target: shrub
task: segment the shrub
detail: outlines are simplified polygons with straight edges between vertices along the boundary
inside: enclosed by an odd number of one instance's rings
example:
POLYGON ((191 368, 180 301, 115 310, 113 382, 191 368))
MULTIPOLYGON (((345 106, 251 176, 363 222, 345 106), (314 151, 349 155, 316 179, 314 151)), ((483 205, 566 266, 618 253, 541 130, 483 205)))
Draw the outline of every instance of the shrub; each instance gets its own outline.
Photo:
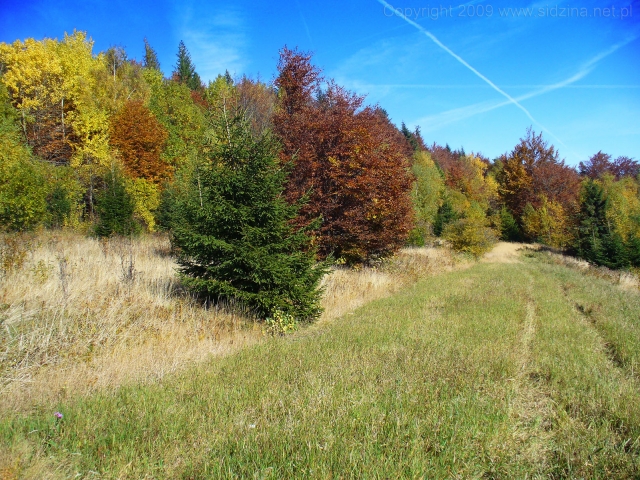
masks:
POLYGON ((480 207, 476 204, 473 204, 466 217, 452 221, 451 223, 447 224, 443 232, 443 236, 451 245, 454 250, 464 253, 470 254, 477 258, 489 250, 497 242, 497 235, 488 225, 487 219, 480 207))

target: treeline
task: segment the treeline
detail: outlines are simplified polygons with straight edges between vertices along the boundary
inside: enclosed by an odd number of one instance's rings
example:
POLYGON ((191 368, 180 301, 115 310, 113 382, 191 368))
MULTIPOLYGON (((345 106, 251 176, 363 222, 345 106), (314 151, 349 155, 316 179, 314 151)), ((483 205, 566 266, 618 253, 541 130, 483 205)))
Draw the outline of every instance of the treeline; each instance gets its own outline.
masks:
POLYGON ((509 241, 537 242, 560 249, 596 264, 614 268, 640 267, 640 211, 639 182, 640 164, 629 157, 612 158, 600 151, 580 164, 578 170, 566 165, 555 148, 530 129, 511 152, 491 161, 480 156, 435 145, 425 146, 419 131, 411 132, 403 125, 403 132, 415 149, 413 168, 415 177, 414 198, 417 221, 410 240, 419 245, 435 236, 443 236, 459 249, 476 254, 482 253, 497 238, 509 241))
MULTIPOLYGON (((0 44, 0 223, 4 230, 29 230, 40 226, 73 228, 103 236, 169 229, 175 232, 187 222, 203 222, 187 212, 195 205, 204 210, 206 197, 231 209, 212 207, 205 218, 224 217, 256 226, 261 220, 237 217, 233 201, 267 205, 275 194, 296 212, 266 208, 263 215, 280 215, 282 236, 304 232, 309 244, 297 237, 297 248, 321 259, 329 257, 348 263, 366 262, 389 255, 406 244, 421 245, 442 237, 458 250, 479 256, 499 239, 538 242, 564 249, 593 263, 618 268, 640 266, 640 201, 638 193, 638 162, 626 157, 614 159, 600 151, 576 169, 566 165, 553 147, 531 129, 511 152, 493 160, 425 142, 419 131, 393 125, 382 107, 365 105, 363 98, 322 77, 308 54, 283 48, 276 78, 272 85, 245 77, 233 80, 227 72, 204 86, 185 46, 181 41, 172 75, 165 79, 154 50, 145 39, 143 62, 130 59, 121 46, 94 55, 92 42, 80 31, 59 40, 46 39, 0 44), (248 154, 265 159, 261 167, 285 172, 270 178, 273 186, 250 197, 215 190, 251 163, 248 154)), ((238 177, 234 188, 252 189, 238 177)))

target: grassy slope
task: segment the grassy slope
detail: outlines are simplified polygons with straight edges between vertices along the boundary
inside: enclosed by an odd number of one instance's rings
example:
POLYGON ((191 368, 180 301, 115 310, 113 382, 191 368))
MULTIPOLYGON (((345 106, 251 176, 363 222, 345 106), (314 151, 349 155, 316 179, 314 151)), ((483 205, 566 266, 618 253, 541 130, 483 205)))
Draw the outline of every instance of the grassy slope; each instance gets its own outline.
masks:
POLYGON ((266 342, 151 385, 121 388, 116 395, 92 396, 58 406, 66 418, 56 424, 50 412, 0 421, 0 444, 4 450, 5 473, 25 477, 89 475, 92 470, 108 478, 196 478, 237 476, 261 478, 312 477, 407 478, 552 476, 556 477, 621 478, 640 477, 640 400, 638 372, 640 353, 640 297, 561 266, 547 264, 538 255, 519 264, 480 263, 468 269, 431 278, 392 297, 374 302, 334 323, 308 329, 293 337, 266 342))

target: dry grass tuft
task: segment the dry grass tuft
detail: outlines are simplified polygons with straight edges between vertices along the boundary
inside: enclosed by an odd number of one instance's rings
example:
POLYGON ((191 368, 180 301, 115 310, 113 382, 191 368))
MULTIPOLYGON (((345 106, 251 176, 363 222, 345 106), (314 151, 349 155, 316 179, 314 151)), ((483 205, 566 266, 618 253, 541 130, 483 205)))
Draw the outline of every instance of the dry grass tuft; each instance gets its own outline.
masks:
MULTIPOLYGON (((209 357, 228 354, 263 339, 262 327, 243 313, 223 308, 206 308, 182 291, 175 274, 175 264, 169 253, 169 242, 165 236, 149 236, 134 240, 118 238, 99 240, 68 232, 45 232, 37 236, 0 237, 0 250, 3 254, 2 283, 0 289, 0 410, 26 411, 39 404, 57 403, 70 396, 85 395, 97 390, 112 389, 131 382, 152 381, 209 357)), ((324 279, 323 321, 335 319, 373 300, 387 296, 421 277, 452 269, 456 262, 447 249, 404 249, 378 267, 357 270, 337 268, 324 279)))
POLYGON ((26 253, 20 268, 4 269, 0 294, 0 393, 3 399, 0 409, 24 409, 41 402, 59 401, 68 395, 86 394, 98 388, 115 387, 127 382, 161 378, 165 374, 211 355, 226 354, 261 338, 261 330, 243 315, 228 309, 207 309, 180 290, 166 237, 156 236, 134 240, 122 239, 97 240, 70 233, 44 233, 24 244, 26 253))
POLYGON ((324 309, 320 322, 336 319, 353 310, 371 301, 389 296, 407 285, 415 282, 419 279, 452 270, 456 266, 461 266, 460 257, 454 255, 450 250, 443 248, 426 248, 404 248, 395 256, 386 260, 377 268, 369 267, 354 269, 336 267, 324 280, 325 295, 322 302, 324 309))

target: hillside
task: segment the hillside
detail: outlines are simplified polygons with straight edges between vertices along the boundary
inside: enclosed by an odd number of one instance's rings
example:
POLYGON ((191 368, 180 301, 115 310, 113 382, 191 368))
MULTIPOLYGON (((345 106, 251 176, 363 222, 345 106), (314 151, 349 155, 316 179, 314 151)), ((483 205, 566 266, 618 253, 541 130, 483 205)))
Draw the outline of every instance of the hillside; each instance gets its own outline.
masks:
POLYGON ((326 321, 287 337, 269 340, 149 384, 125 386, 115 391, 65 400, 53 409, 12 416, 0 422, 1 464, 5 478, 88 477, 95 471, 103 478, 312 477, 497 478, 550 477, 628 478, 640 475, 640 402, 638 371, 640 360, 640 296, 603 279, 587 277, 577 270, 554 264, 545 253, 508 251, 468 267, 430 277, 389 297, 378 300, 334 321, 326 321), (54 418, 55 409, 65 415, 61 421, 54 418))

